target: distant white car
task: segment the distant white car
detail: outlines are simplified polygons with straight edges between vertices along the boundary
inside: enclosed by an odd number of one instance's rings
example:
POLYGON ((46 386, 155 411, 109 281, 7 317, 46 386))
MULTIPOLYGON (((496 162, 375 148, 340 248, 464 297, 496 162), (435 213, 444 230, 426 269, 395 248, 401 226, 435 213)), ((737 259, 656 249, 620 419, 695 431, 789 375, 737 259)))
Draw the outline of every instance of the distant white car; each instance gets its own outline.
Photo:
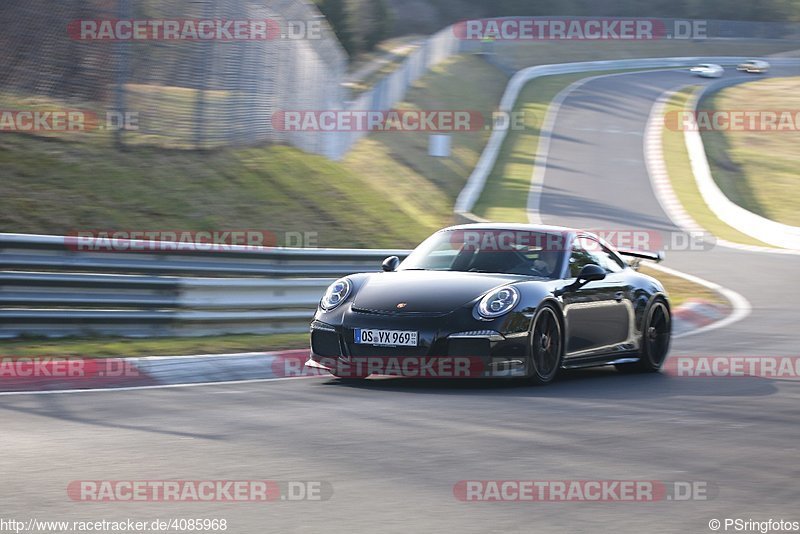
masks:
POLYGON ((722 76, 724 72, 723 67, 717 64, 702 64, 691 68, 690 72, 697 75, 701 77, 712 78, 718 78, 722 76))
POLYGON ((738 71, 742 71, 750 73, 764 73, 768 71, 770 66, 768 62, 761 60, 749 60, 745 62, 738 65, 737 68, 738 71))

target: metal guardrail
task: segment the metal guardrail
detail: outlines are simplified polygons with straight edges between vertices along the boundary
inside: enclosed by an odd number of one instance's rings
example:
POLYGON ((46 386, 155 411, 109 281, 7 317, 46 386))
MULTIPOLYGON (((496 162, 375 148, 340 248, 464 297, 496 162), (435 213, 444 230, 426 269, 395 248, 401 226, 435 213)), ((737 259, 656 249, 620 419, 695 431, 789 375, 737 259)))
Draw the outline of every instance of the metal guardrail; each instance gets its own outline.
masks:
MULTIPOLYGON (((301 332, 306 330, 321 294, 335 278, 356 272, 378 270, 383 259, 389 255, 407 256, 406 250, 344 249, 305 249, 229 246, 215 250, 204 249, 161 252, 90 252, 75 250, 73 237, 14 234, 0 234, 0 339, 23 336, 84 336, 88 335, 147 336, 194 336, 224 334, 255 334, 301 332)), ((121 240, 131 244, 153 243, 121 240)))

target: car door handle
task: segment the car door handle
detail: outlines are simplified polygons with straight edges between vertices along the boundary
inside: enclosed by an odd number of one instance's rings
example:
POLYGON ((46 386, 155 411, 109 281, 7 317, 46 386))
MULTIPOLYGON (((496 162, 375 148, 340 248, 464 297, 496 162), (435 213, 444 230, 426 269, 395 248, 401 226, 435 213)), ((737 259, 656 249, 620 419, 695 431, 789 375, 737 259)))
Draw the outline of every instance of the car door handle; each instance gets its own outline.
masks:
POLYGON ((614 300, 618 302, 621 302, 624 298, 624 293, 623 291, 619 291, 614 294, 614 300))

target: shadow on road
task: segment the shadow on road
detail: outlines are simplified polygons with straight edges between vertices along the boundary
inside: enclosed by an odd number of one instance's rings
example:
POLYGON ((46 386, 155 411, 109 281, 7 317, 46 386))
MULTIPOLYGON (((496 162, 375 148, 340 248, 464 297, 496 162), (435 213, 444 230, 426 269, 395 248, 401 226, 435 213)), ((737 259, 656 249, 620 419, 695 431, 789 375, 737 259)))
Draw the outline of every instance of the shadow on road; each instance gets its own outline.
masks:
POLYGON ((321 380, 315 386, 322 387, 356 388, 360 390, 380 392, 384 391, 444 395, 463 395, 488 394, 494 396, 590 399, 623 399, 640 398, 648 400, 675 397, 735 397, 750 396, 757 397, 775 394, 778 390, 774 380, 754 377, 718 378, 679 377, 662 374, 623 375, 611 367, 563 371, 554 383, 546 386, 535 386, 522 379, 436 379, 374 376, 364 380, 338 379, 321 380))

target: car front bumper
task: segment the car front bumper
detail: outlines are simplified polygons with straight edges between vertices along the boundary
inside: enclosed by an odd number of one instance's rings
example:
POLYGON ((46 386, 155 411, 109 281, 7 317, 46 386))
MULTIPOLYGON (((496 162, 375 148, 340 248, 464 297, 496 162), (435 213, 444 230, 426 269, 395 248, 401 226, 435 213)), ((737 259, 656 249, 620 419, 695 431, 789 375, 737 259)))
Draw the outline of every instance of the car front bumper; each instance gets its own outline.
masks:
POLYGON ((493 322, 478 323, 469 315, 456 313, 433 317, 408 316, 370 313, 349 312, 342 316, 342 324, 335 325, 315 319, 311 325, 311 355, 306 365, 313 368, 327 370, 338 376, 360 376, 375 374, 438 378, 472 378, 521 376, 525 374, 529 340, 527 329, 501 332, 492 328, 499 326, 493 322), (418 343, 414 347, 355 344, 355 332, 357 328, 417 331, 418 343))

